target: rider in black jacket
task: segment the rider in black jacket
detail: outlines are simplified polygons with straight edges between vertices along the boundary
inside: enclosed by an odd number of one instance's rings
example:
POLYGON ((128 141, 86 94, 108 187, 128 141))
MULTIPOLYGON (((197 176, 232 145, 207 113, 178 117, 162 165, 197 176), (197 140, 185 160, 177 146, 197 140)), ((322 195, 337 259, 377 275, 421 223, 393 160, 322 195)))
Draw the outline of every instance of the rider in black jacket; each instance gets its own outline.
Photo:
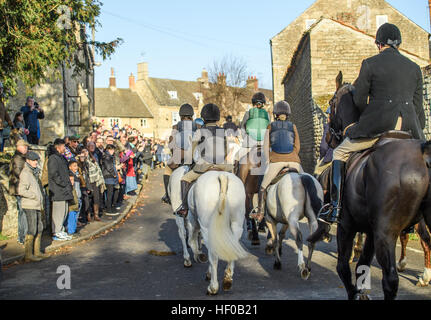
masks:
POLYGON ((391 130, 409 131, 415 139, 424 139, 424 135, 422 130, 425 126, 425 116, 423 106, 423 90, 422 75, 420 67, 399 52, 399 47, 402 41, 400 30, 395 25, 387 23, 378 28, 376 39, 376 44, 380 53, 363 61, 358 79, 354 83, 353 99, 361 114, 358 122, 346 128, 344 133, 345 137, 344 141, 334 150, 332 167, 331 208, 319 215, 319 228, 309 239, 309 241, 317 241, 323 233, 328 232, 332 223, 336 222, 342 207, 341 199, 345 175, 345 165, 351 153, 371 148, 377 141, 380 135, 391 130))

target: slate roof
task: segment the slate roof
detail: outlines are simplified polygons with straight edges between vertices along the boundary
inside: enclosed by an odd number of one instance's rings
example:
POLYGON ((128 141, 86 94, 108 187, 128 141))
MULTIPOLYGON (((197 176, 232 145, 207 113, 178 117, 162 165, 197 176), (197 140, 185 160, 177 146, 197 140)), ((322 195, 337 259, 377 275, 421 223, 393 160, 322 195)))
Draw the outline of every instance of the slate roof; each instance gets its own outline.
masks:
POLYGON ((166 79, 154 78, 149 78, 149 87, 152 92, 154 97, 160 106, 173 106, 177 107, 185 103, 191 104, 194 108, 198 107, 199 102, 194 95, 194 93, 202 92, 202 90, 199 83, 195 81, 187 81, 166 79), (177 99, 171 99, 168 91, 177 91, 177 99))
POLYGON ((118 88, 114 90, 107 88, 95 88, 95 115, 98 117, 108 117, 131 118, 153 118, 153 115, 142 98, 135 92, 129 89, 124 89, 118 88))

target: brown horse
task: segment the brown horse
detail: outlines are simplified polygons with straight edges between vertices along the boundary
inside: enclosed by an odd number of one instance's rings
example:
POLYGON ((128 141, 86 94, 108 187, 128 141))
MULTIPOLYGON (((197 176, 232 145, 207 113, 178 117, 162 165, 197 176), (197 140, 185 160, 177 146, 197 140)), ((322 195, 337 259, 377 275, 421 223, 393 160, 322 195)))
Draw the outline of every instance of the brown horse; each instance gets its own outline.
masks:
POLYGON ((251 219, 249 215, 253 208, 253 196, 258 193, 260 184, 263 178, 263 174, 255 174, 254 170, 258 171, 261 167, 261 163, 260 159, 262 154, 262 147, 255 147, 245 156, 241 158, 239 162, 236 166, 236 174, 244 184, 246 193, 246 216, 248 235, 249 240, 251 240, 252 244, 258 246, 260 243, 258 232, 264 228, 266 224, 265 219, 261 220, 259 226, 255 219, 251 219))
MULTIPOLYGON (((375 255, 382 269, 383 277, 382 285, 385 299, 395 299, 397 294, 399 281, 396 266, 395 248, 397 239, 401 232, 411 226, 416 224, 423 218, 427 226, 431 228, 431 191, 429 187, 429 177, 428 168, 431 164, 431 142, 427 143, 418 140, 408 139, 407 134, 395 132, 392 137, 383 138, 372 148, 362 153, 348 170, 345 183, 343 199, 343 208, 337 228, 337 244, 338 256, 337 271, 344 284, 349 299, 362 299, 367 298, 362 289, 367 289, 360 280, 369 275, 371 261, 375 255), (357 232, 362 232, 366 234, 366 239, 363 251, 356 267, 356 285, 352 284, 351 272, 349 262, 351 256, 354 238, 357 232), (398 139, 404 136, 404 140, 398 139)), ((337 117, 344 115, 352 116, 357 110, 353 102, 353 95, 349 89, 344 94, 340 95, 335 111, 337 117)), ((343 132, 345 123, 353 123, 359 120, 347 121, 343 117, 341 127, 335 127, 332 133, 343 132)), ((331 125, 341 123, 334 121, 331 125)))
MULTIPOLYGON (((422 219, 419 223, 415 225, 415 229, 418 234, 420 238, 421 245, 423 249, 424 253, 424 265, 425 263, 424 273, 418 278, 417 286, 428 286, 431 279, 431 267, 430 252, 431 250, 430 235, 428 231, 424 220, 422 219)), ((409 240, 409 233, 403 231, 400 236, 401 250, 401 255, 399 261, 397 265, 397 269, 400 273, 406 269, 407 261, 406 252, 407 244, 409 240)))

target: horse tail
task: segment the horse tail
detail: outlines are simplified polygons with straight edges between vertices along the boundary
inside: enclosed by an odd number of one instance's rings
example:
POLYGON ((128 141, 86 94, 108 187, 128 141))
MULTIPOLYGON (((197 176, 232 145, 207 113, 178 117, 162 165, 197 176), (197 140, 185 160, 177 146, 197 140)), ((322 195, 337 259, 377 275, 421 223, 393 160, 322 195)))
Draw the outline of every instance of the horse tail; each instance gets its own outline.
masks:
POLYGON ((247 254, 240 244, 238 239, 235 238, 230 225, 230 209, 226 199, 228 190, 229 175, 224 174, 220 174, 218 178, 220 186, 220 192, 219 199, 216 210, 213 215, 211 223, 208 231, 209 241, 208 245, 210 250, 212 251, 221 259, 228 262, 237 260, 246 257, 247 254))
POLYGON ((323 200, 319 198, 315 183, 314 184, 314 179, 310 176, 309 175, 301 174, 300 176, 301 182, 304 188, 304 189, 310 200, 312 208, 317 217, 318 211, 322 208, 323 204, 323 200))
POLYGON ((431 168, 431 141, 426 142, 421 144, 421 149, 423 156, 423 158, 428 168, 431 168))

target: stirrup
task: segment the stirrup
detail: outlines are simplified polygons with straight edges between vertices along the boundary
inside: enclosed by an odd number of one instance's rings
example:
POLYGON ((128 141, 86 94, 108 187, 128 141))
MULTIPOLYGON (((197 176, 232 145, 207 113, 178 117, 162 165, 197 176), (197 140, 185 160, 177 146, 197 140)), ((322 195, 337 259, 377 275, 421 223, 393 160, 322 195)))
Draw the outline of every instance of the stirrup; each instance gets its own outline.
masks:
POLYGON ((338 214, 333 215, 334 210, 336 211, 342 208, 338 206, 334 206, 333 202, 328 204, 324 205, 319 211, 317 215, 317 219, 320 221, 330 225, 333 223, 338 222, 338 214))

